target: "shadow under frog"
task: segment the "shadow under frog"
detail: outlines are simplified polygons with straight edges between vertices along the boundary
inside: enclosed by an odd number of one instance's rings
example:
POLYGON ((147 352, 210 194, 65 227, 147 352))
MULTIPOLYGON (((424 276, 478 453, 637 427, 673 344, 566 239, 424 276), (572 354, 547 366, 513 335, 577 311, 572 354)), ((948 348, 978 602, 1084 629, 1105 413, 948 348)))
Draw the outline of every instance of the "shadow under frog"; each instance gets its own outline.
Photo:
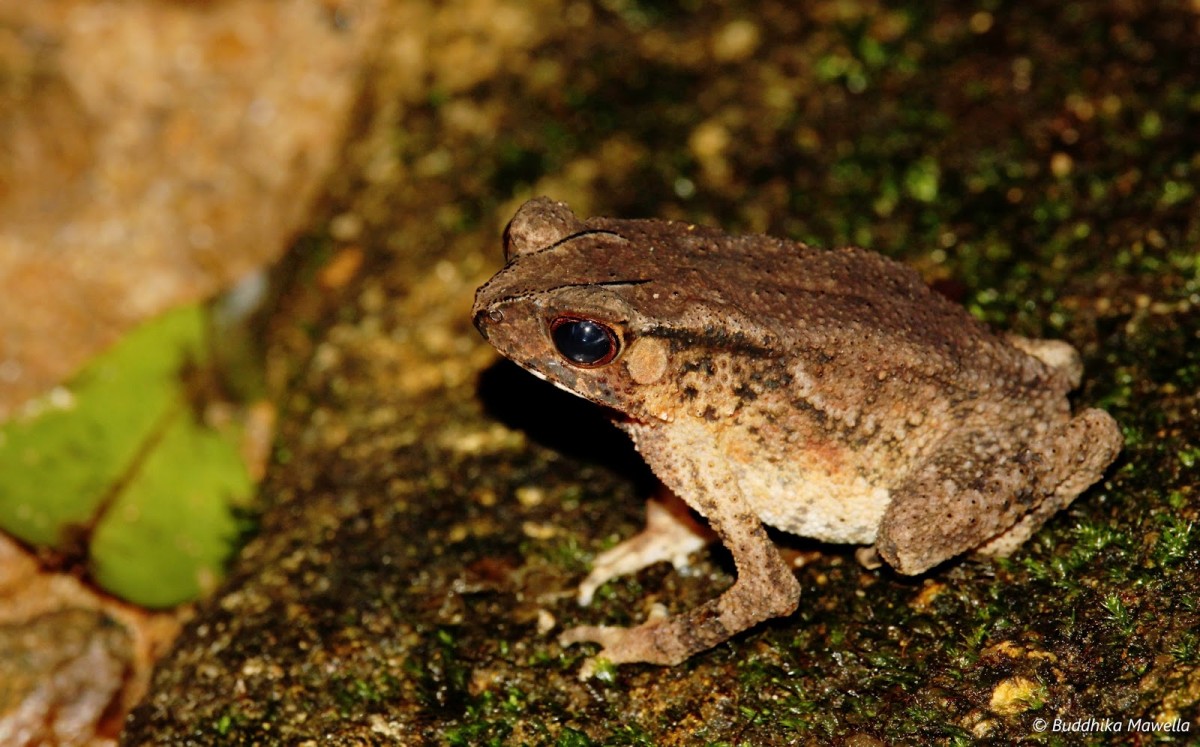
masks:
POLYGON ((641 493, 650 493, 657 485, 657 480, 646 463, 638 454, 627 436, 611 426, 612 418, 606 407, 602 408, 528 375, 524 370, 507 360, 500 360, 480 373, 477 393, 487 416, 523 433, 538 444, 574 459, 599 465, 633 484, 641 493))
MULTIPOLYGON (((799 585, 765 533, 764 524, 818 541, 864 545, 902 574, 917 574, 968 551, 1005 556, 1101 476, 1121 448, 1120 430, 1109 414, 1094 408, 1072 414, 1067 396, 1083 376, 1080 357, 1068 343, 995 333, 955 304, 930 290, 913 269, 860 248, 825 250, 766 236, 731 236, 711 228, 656 220, 578 219, 565 204, 537 197, 518 210, 505 232, 506 265, 476 295, 473 320, 486 339, 513 362, 564 390, 605 406, 663 484, 705 519, 733 557, 738 580, 719 597, 678 616, 650 620, 634 628, 583 626, 564 632, 562 643, 597 642, 608 661, 675 664, 769 617, 790 614, 798 605, 799 585)), ((686 554, 704 544, 701 535, 666 511, 651 510, 645 531, 597 557, 592 572, 579 588, 582 603, 607 579, 686 554)))

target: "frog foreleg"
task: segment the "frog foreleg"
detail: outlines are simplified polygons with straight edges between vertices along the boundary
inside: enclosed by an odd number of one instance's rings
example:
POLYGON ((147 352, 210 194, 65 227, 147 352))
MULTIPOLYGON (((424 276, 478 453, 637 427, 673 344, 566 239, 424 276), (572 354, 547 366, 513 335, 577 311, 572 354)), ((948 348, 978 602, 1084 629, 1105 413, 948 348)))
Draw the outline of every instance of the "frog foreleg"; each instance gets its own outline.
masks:
MULTIPOLYGON (((667 486, 705 517, 731 554, 738 574, 735 583, 720 596, 682 614, 647 622, 637 627, 581 626, 564 631, 559 641, 565 645, 583 642, 600 642, 602 649, 597 656, 613 663, 644 662, 667 665, 679 664, 691 655, 707 649, 768 618, 789 614, 797 608, 800 590, 798 582, 766 534, 761 522, 740 492, 733 474, 720 458, 697 458, 709 451, 702 438, 695 439, 684 429, 677 429, 668 436, 642 441, 635 430, 631 432, 653 469, 667 480, 667 486)), ((592 669, 591 661, 582 672, 586 676, 592 669)))

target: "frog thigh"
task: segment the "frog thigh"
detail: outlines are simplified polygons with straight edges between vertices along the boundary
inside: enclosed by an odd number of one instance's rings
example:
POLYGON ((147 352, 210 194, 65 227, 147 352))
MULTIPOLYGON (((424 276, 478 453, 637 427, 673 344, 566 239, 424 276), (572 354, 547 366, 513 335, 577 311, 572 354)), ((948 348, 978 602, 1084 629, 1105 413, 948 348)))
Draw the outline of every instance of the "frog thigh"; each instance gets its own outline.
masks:
POLYGON ((1108 465, 1114 460, 1124 440, 1115 421, 1107 412, 1097 409, 1087 409, 1053 433, 1044 452, 1049 468, 1041 483, 1047 486, 1048 496, 1044 502, 1004 532, 979 548, 978 553, 987 556, 1008 556, 1057 511, 1067 506, 1083 491, 1100 479, 1108 465))
POLYGON ((876 546, 881 556, 900 573, 915 575, 968 550, 982 546, 1014 525, 1025 515, 1037 509, 1046 497, 1039 488, 1038 457, 1028 448, 1015 449, 1007 444, 1020 444, 1021 440, 1013 433, 990 431, 964 431, 945 439, 934 454, 918 467, 892 491, 892 498, 880 525, 876 546))

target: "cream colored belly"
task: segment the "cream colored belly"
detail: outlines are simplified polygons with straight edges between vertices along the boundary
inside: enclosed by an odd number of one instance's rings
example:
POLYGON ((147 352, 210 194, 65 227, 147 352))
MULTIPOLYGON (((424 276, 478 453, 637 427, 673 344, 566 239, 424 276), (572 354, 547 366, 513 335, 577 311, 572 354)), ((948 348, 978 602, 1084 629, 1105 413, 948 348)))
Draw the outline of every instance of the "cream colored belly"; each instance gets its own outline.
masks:
POLYGON ((794 534, 834 543, 873 544, 878 528, 890 500, 890 493, 886 488, 872 485, 860 475, 831 475, 822 471, 790 470, 784 473, 772 465, 758 464, 737 468, 739 486, 759 517, 764 523, 794 534))

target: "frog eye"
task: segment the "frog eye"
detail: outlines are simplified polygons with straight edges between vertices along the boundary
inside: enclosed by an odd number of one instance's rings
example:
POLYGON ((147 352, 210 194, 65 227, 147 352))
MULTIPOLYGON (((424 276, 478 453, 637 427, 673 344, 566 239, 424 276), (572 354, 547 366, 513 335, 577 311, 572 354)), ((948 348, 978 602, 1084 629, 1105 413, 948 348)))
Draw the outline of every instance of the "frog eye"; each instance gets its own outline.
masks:
POLYGON ((582 367, 596 367, 608 364, 616 357, 620 347, 618 335, 612 328, 602 323, 591 319, 567 316, 554 318, 550 326, 550 333, 556 348, 569 362, 582 367))

